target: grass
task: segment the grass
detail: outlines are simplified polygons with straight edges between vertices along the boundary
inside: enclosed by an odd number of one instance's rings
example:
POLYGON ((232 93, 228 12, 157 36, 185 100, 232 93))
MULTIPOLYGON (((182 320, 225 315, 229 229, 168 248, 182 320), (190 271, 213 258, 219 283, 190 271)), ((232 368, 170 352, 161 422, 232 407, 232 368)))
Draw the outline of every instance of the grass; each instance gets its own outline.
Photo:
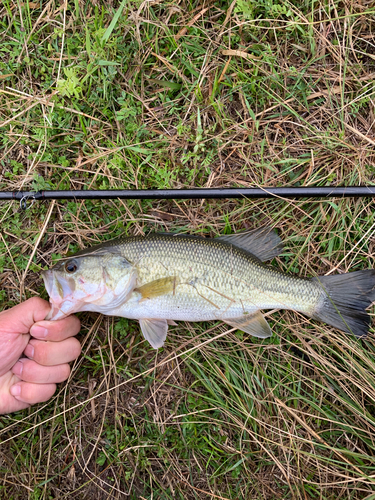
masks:
MULTIPOLYGON (((0 87, 1 189, 166 188, 221 186, 347 185, 373 183, 375 169, 374 96, 375 62, 373 53, 375 9, 372 2, 245 0, 234 2, 102 2, 13 2, 5 0, 0 8, 0 87)), ((0 496, 11 499, 151 499, 375 499, 375 340, 373 327, 366 340, 358 340, 295 313, 280 311, 267 315, 275 335, 263 342, 219 323, 182 323, 171 329, 165 348, 155 352, 145 343, 135 321, 81 313, 83 355, 74 365, 71 376, 49 403, 0 419, 0 496)), ((23 212, 16 204, 0 204, 0 260, 2 309, 35 295, 47 298, 39 273, 68 252, 123 234, 146 234, 152 231, 180 231, 210 236, 243 230, 266 222, 272 224, 286 242, 285 253, 273 263, 285 271, 306 276, 374 267, 374 212, 371 200, 339 199, 312 201, 266 200, 102 201, 36 203, 23 212)))

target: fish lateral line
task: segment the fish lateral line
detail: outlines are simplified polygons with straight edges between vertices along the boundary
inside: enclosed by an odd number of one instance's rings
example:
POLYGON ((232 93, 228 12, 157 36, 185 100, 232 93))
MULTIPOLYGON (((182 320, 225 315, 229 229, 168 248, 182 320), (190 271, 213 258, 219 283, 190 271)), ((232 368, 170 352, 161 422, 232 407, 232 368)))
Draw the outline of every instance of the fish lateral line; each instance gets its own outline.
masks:
POLYGON ((193 287, 199 296, 208 302, 213 306, 219 310, 221 309, 220 307, 216 305, 216 304, 199 292, 195 285, 188 283, 189 285, 193 287))
POLYGON ((202 283, 201 285, 207 288, 215 293, 219 294, 219 295, 228 300, 231 302, 236 303, 237 301, 235 299, 231 298, 215 289, 209 286, 202 283))

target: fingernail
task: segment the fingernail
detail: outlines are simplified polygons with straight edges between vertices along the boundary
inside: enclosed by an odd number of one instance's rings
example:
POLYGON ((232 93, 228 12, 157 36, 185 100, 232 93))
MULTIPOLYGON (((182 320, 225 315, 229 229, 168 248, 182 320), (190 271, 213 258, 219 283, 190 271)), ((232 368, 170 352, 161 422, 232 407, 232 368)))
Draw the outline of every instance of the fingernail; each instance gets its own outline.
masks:
POLYGON ((20 376, 22 375, 23 367, 23 362, 19 361, 13 366, 12 371, 15 375, 20 376))
POLYGON ((48 332, 49 331, 45 328, 41 326, 39 326, 33 325, 30 330, 30 334, 34 337, 40 338, 44 338, 47 336, 48 332))
POLYGON ((21 386, 19 385, 13 385, 10 389, 10 391, 11 395, 15 396, 19 396, 21 393, 21 386))
POLYGON ((34 353, 34 347, 30 344, 28 344, 24 351, 24 353, 28 358, 33 359, 34 353))

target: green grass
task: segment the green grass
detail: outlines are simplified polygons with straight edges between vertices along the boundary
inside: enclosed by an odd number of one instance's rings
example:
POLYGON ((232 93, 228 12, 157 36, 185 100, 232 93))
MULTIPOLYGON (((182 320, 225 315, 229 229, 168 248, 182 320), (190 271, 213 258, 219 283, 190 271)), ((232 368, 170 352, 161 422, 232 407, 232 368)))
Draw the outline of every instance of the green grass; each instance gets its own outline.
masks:
MULTIPOLYGON (((143 188, 373 184, 374 175, 374 13, 372 4, 313 1, 239 0, 235 3, 159 2, 12 2, 5 0, 0 8, 0 190, 143 188)), ((0 419, 0 497, 12 499, 92 498, 99 499, 364 499, 375 498, 375 340, 373 327, 366 340, 357 340, 294 313, 279 311, 268 316, 274 335, 263 342, 219 323, 181 324, 171 329, 165 347, 156 353, 146 344, 135 321, 81 313, 83 354, 73 367, 72 374, 50 402, 0 419)), ((36 203, 23 212, 16 204, 0 204, 0 296, 3 310, 35 294, 47 298, 39 273, 68 252, 123 234, 146 234, 152 231, 180 231, 209 236, 238 231, 270 222, 286 242, 284 254, 273 262, 285 271, 308 276, 374 267, 374 210, 371 200, 338 199, 314 201, 271 200, 95 201, 36 203)))

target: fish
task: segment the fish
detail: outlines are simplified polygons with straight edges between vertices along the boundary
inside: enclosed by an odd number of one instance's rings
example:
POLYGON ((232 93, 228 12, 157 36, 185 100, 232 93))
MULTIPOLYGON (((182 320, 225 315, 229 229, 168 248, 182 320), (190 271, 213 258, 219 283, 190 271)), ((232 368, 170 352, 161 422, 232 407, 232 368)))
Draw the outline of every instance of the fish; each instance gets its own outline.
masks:
POLYGON ((283 247, 281 239, 271 227, 264 226, 250 231, 213 238, 183 234, 163 233, 118 238, 80 251, 59 261, 56 265, 42 274, 52 308, 47 319, 56 320, 76 312, 87 311, 138 320, 144 338, 156 349, 162 347, 166 339, 169 325, 182 321, 194 322, 220 320, 232 327, 262 339, 271 337, 272 331, 261 310, 282 309, 292 310, 328 324, 339 330, 361 337, 367 334, 370 324, 370 317, 366 310, 375 300, 375 269, 368 269, 341 274, 306 278, 286 273, 266 262, 281 254, 283 247))

